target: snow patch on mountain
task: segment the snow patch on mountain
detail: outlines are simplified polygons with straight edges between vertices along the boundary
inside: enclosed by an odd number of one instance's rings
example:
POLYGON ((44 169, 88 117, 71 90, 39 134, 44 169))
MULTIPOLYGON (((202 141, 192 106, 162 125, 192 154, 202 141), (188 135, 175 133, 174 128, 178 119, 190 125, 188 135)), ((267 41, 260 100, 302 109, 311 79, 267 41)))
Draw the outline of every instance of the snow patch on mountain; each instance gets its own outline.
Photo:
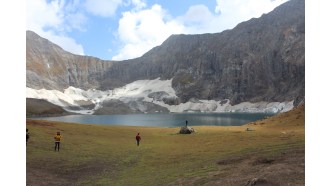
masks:
POLYGON ((37 90, 27 87, 26 90, 26 97, 28 98, 43 99, 60 106, 69 111, 84 114, 93 114, 95 110, 101 108, 104 101, 111 100, 120 100, 129 106, 133 103, 149 102, 166 108, 171 112, 252 112, 267 112, 274 113, 283 112, 293 109, 293 101, 287 102, 263 102, 253 103, 245 102, 235 105, 231 105, 229 100, 223 100, 219 101, 211 100, 199 100, 195 99, 178 105, 172 105, 166 104, 163 100, 164 98, 171 99, 178 99, 172 86, 172 79, 168 80, 161 80, 158 78, 153 80, 138 80, 119 88, 112 90, 103 91, 92 89, 86 91, 75 87, 69 87, 62 92, 57 90, 49 90, 43 89, 37 90), (86 105, 91 104, 95 106, 91 109, 86 109, 82 103, 86 105))

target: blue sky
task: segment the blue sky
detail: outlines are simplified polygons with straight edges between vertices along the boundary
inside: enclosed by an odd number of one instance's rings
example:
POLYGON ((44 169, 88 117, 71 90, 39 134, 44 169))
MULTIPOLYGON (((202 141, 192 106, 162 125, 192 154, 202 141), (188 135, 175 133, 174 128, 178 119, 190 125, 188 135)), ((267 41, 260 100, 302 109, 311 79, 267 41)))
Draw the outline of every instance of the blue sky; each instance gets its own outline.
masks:
POLYGON ((190 34, 213 33, 220 32, 226 29, 231 29, 239 23, 250 19, 253 17, 260 17, 263 13, 267 13, 288 0, 183 0, 179 1, 175 0, 65 0, 26 0, 26 29, 31 30, 57 44, 67 51, 75 54, 92 56, 107 60, 121 60, 139 57, 152 48, 159 45, 172 34, 190 34))

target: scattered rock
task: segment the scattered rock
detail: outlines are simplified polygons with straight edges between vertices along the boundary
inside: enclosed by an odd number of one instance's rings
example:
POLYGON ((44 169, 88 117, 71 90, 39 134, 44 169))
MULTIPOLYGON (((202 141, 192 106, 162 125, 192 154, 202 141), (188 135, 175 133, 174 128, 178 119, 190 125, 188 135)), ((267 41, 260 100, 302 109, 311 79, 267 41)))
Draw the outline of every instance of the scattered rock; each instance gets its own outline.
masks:
POLYGON ((250 180, 249 180, 245 186, 249 186, 260 185, 266 185, 268 183, 267 180, 260 178, 254 178, 250 180))
POLYGON ((254 130, 250 128, 246 128, 246 131, 252 131, 254 130))
POLYGON ((157 92, 153 92, 149 94, 148 95, 149 98, 153 98, 153 100, 160 101, 162 101, 163 98, 171 96, 166 92, 164 91, 159 91, 157 92))
POLYGON ((228 103, 229 100, 225 99, 226 100, 221 100, 220 103, 221 107, 222 106, 227 103, 228 103))
POLYGON ((266 158, 259 158, 254 161, 256 162, 253 162, 253 165, 264 164, 272 164, 275 160, 274 159, 266 158))

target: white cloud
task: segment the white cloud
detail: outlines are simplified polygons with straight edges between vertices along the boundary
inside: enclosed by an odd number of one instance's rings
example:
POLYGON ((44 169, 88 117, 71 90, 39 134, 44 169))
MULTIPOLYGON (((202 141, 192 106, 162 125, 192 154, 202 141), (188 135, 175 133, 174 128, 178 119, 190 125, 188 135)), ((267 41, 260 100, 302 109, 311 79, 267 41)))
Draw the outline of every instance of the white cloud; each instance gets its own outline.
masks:
POLYGON ((213 18, 213 16, 212 14, 207 7, 208 6, 202 5, 196 5, 189 7, 189 8, 184 17, 186 17, 186 23, 192 22, 190 23, 195 23, 199 24, 202 23, 202 24, 208 21, 210 19, 208 18, 213 18))
POLYGON ((146 0, 132 0, 132 4, 136 7, 133 9, 137 10, 141 10, 141 9, 146 7, 147 5, 145 1, 146 0))
POLYGON ((163 10, 160 5, 154 5, 150 9, 146 9, 139 11, 132 11, 123 13, 123 17, 119 20, 118 37, 124 44, 120 51, 117 55, 113 57, 113 60, 117 60, 134 58, 140 56, 149 50, 153 47, 159 45, 168 37, 172 34, 182 33, 184 28, 181 24, 174 20, 167 20, 164 18, 168 17, 167 12, 163 10))
POLYGON ((219 27, 220 24, 215 24, 216 20, 217 21, 218 17, 211 12, 205 5, 195 5, 190 7, 189 7, 188 11, 182 16, 177 17, 176 20, 178 20, 185 28, 185 34, 195 34, 210 33, 219 32, 220 28, 219 27))
POLYGON ((122 0, 86 0, 85 5, 86 10, 91 13, 95 15, 106 17, 110 17, 114 15, 115 15, 117 9, 120 4, 122 4, 122 0))
POLYGON ((27 0, 27 13, 26 11, 27 17, 27 25, 28 29, 38 30, 39 29, 44 27, 48 27, 59 28, 61 24, 63 24, 64 20, 63 19, 63 15, 61 11, 61 7, 64 5, 59 1, 53 1, 49 3, 43 0, 27 0))
POLYGON ((268 12, 288 0, 217 0, 217 4, 213 13, 204 5, 199 5, 191 6, 188 10, 185 15, 177 18, 185 26, 187 33, 192 34, 209 33, 213 33, 220 32, 226 29, 231 29, 241 22, 246 21, 252 18, 258 18, 263 14, 268 12))
POLYGON ((67 32, 74 28, 74 29, 78 29, 83 30, 82 26, 86 20, 86 17, 82 14, 76 12, 74 7, 77 2, 75 1, 70 4, 65 4, 65 1, 59 0, 54 0, 49 2, 48 4, 46 0, 27 0, 26 5, 26 29, 31 30, 35 32, 42 37, 46 38, 56 44, 60 46, 65 50, 75 54, 84 55, 84 51, 82 45, 76 43, 76 41, 65 34, 67 32), (74 17, 76 19, 70 19, 74 17))
POLYGON ((245 21, 246 21, 252 18, 256 18, 260 17, 263 13, 267 13, 274 9, 274 8, 287 1, 288 0, 217 0, 217 5, 215 9, 215 12, 221 14, 217 17, 219 17, 219 21, 225 25, 226 29, 230 29, 234 27, 239 23, 245 21))
POLYGON ((113 57, 113 60, 119 60, 135 58, 142 55, 154 47, 159 45, 172 34, 190 34, 213 33, 220 32, 226 29, 231 29, 241 22, 246 21, 254 17, 260 17, 263 13, 267 13, 288 0, 216 0, 217 4, 212 13, 205 5, 196 5, 189 7, 187 11, 184 15, 173 18, 159 5, 154 5, 149 9, 142 9, 140 10, 134 9, 128 12, 123 13, 119 23, 118 33, 119 38, 123 45, 118 54, 113 57))
POLYGON ((27 29, 31 30, 57 44, 61 46, 63 49, 76 54, 84 55, 84 51, 82 45, 77 43, 74 39, 69 37, 68 33, 74 30, 87 31, 85 27, 87 22, 89 21, 86 12, 97 16, 108 17, 114 16, 119 7, 132 9, 123 13, 119 23, 116 35, 119 40, 119 50, 112 48, 112 53, 117 52, 113 59, 119 60, 139 57, 152 48, 159 45, 172 34, 195 34, 220 32, 226 29, 231 29, 239 23, 261 15, 270 11, 274 8, 287 0, 216 0, 217 4, 212 11, 204 5, 195 5, 188 8, 185 14, 180 16, 174 17, 160 6, 156 4, 148 8, 145 0, 74 0, 70 1, 60 0, 27 0, 27 29))
POLYGON ((44 32, 40 35, 43 37, 48 39, 54 43, 58 44, 60 46, 65 50, 74 54, 83 55, 85 55, 84 52, 82 45, 78 44, 77 44, 75 40, 69 37, 61 35, 56 35, 50 31, 46 32, 44 32))
POLYGON ((67 30, 71 30, 72 28, 75 29, 82 31, 86 31, 86 29, 84 27, 84 23, 87 22, 87 17, 83 14, 79 12, 75 13, 69 14, 67 16, 67 24, 69 25, 69 29, 68 27, 67 30))

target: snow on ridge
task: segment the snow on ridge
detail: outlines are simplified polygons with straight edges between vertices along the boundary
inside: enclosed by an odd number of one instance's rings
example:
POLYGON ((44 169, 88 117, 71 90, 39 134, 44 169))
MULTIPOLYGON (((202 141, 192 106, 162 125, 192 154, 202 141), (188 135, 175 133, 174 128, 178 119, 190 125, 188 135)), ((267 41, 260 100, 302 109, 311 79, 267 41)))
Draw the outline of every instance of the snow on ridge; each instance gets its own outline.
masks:
POLYGON ((220 101, 210 100, 200 100, 199 99, 200 103, 196 103, 190 102, 182 103, 178 105, 167 105, 164 103, 158 102, 157 104, 162 105, 160 106, 167 107, 170 111, 171 112, 213 112, 217 113, 230 112, 234 112, 255 113, 274 113, 285 112, 290 110, 293 109, 294 105, 293 106, 293 101, 285 102, 259 102, 255 103, 245 102, 235 105, 231 105, 229 101, 229 99, 227 103, 223 104, 222 105, 220 101))
POLYGON ((79 106, 74 103, 74 98, 80 97, 79 95, 73 96, 75 97, 71 97, 70 94, 66 94, 57 90, 49 90, 43 89, 37 90, 27 87, 26 88, 26 97, 28 98, 43 99, 48 101, 52 103, 63 107, 71 105, 74 105, 79 106))
POLYGON ((175 91, 172 87, 172 79, 168 80, 161 80, 158 78, 153 80, 141 80, 135 81, 124 86, 113 90, 102 91, 100 90, 90 89, 86 91, 75 87, 69 87, 62 92, 55 90, 49 90, 43 89, 37 90, 27 87, 26 88, 26 97, 29 98, 43 99, 60 106, 69 111, 84 114, 93 114, 95 110, 99 109, 104 101, 115 99, 123 101, 125 103, 139 99, 146 102, 151 102, 166 108, 171 112, 214 112, 218 113, 223 112, 252 112, 250 113, 262 112, 275 113, 288 111, 293 108, 293 101, 285 102, 263 102, 253 103, 245 102, 235 105, 231 105, 229 100, 216 101, 214 100, 200 100, 193 102, 188 102, 177 105, 168 105, 160 100, 156 100, 147 96, 152 93, 163 92, 167 92, 166 97, 177 98, 175 91), (83 109, 79 104, 80 101, 94 103, 95 107, 90 110, 83 109), (67 108, 70 106, 81 108, 79 111, 67 108))
POLYGON ((26 88, 26 98, 44 99, 54 104, 62 107, 66 110, 72 112, 76 112, 84 114, 92 114, 96 110, 102 106, 102 102, 108 100, 114 99, 118 99, 127 102, 138 98, 142 98, 145 101, 151 102, 153 98, 149 98, 148 95, 153 92, 158 92, 163 91, 167 93, 172 97, 176 97, 175 92, 171 85, 172 83, 172 79, 168 80, 161 80, 159 78, 152 80, 139 80, 126 85, 122 87, 111 90, 103 91, 92 89, 86 91, 81 89, 70 86, 62 92, 57 90, 49 90, 43 89, 37 90, 27 87, 26 88), (94 109, 90 110, 84 110, 83 108, 79 111, 68 109, 69 106, 73 106, 80 107, 77 101, 90 101, 96 105, 94 109))
POLYGON ((134 98, 143 97, 148 100, 148 95, 152 92, 159 92, 163 91, 167 93, 171 96, 173 97, 177 97, 174 90, 171 85, 172 83, 172 79, 168 80, 160 80, 160 78, 156 78, 158 79, 150 80, 138 80, 128 84, 122 87, 114 89, 112 92, 112 94, 111 98, 114 99, 118 99, 124 97, 129 97, 134 98))

